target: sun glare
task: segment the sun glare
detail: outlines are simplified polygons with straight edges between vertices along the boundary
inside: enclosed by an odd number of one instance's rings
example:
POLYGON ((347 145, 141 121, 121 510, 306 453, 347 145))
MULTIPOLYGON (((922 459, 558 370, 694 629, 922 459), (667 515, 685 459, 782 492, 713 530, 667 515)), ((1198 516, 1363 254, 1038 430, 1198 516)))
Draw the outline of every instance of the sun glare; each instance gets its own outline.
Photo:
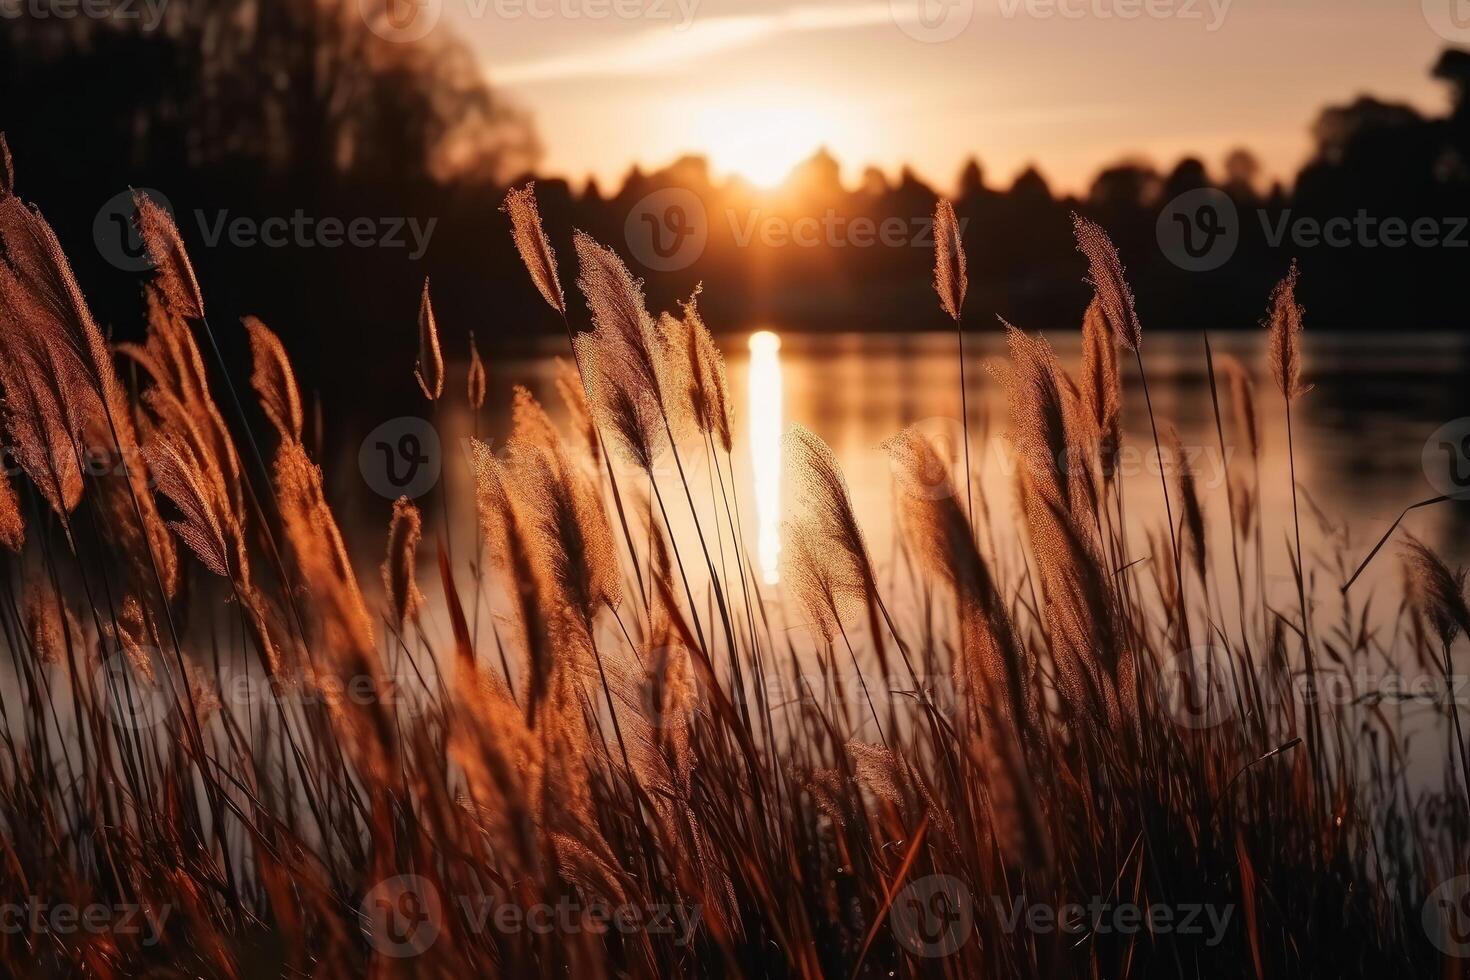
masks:
POLYGON ((830 140, 832 116, 811 106, 771 105, 743 101, 706 107, 697 111, 692 133, 697 148, 707 155, 715 171, 741 177, 760 187, 771 188, 780 184, 797 164, 811 156, 825 140, 830 140))
POLYGON ((767 585, 775 585, 779 580, 781 489, 781 441, 783 422, 783 384, 780 357, 781 338, 772 331, 760 330, 749 338, 748 410, 752 472, 754 481, 758 531, 758 554, 762 578, 767 585))

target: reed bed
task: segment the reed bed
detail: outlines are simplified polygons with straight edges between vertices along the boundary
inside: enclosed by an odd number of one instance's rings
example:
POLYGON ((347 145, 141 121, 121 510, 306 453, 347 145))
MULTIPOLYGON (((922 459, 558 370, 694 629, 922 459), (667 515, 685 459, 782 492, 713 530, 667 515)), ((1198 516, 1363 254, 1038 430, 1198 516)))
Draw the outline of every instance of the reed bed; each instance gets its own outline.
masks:
MULTIPOLYGON (((1099 226, 1077 221, 1098 299, 1079 315, 1086 358, 1074 378, 1041 338, 1008 326, 1009 364, 981 383, 1005 386, 1018 503, 1012 520, 993 521, 964 451, 960 472, 918 428, 888 439, 908 594, 873 559, 836 459, 818 435, 796 424, 785 438, 789 506, 782 587, 758 586, 731 456, 735 419, 720 352, 692 299, 656 318, 618 254, 578 231, 571 250, 586 317, 562 288, 563 271, 528 186, 510 193, 505 211, 531 280, 566 330, 571 358, 556 383, 572 428, 563 432, 525 388, 512 392, 512 429, 473 444, 475 540, 400 499, 387 527, 362 535, 339 528, 303 430, 302 400, 286 349, 266 324, 248 319, 254 408, 231 387, 184 246, 167 215, 140 195, 137 219, 155 268, 145 282, 147 341, 112 348, 96 325, 52 231, 6 179, 0 201, 0 381, 15 479, 0 483, 0 618, 9 669, 0 710, 0 897, 23 912, 0 921, 0 964, 12 976, 1014 977, 1455 975, 1425 914, 1426 897, 1467 868, 1467 764, 1458 711, 1443 710, 1442 742, 1411 746, 1389 703, 1302 698, 1321 671, 1396 658, 1449 680, 1457 636, 1470 630, 1462 576, 1412 541, 1391 627, 1370 628, 1362 593, 1313 607, 1313 580, 1345 581, 1345 555, 1302 552, 1298 527, 1267 526, 1257 508, 1263 481, 1295 477, 1260 470, 1256 399, 1305 397, 1293 269, 1267 306, 1273 390, 1256 390, 1246 366, 1207 364, 1219 441, 1243 448, 1230 470, 1228 514, 1209 510, 1187 469, 1166 474, 1156 499, 1125 499, 1117 473, 1126 353, 1146 385, 1144 338, 1120 258, 1099 226), (1440 787, 1410 785, 1410 751, 1442 758, 1440 787), (1234 582, 1206 554, 1216 522, 1227 522, 1234 582), (1291 539, 1292 568, 1265 568, 1263 540, 1291 539), (100 907, 88 929, 43 914, 100 907), (378 565, 383 589, 363 589, 357 569, 378 565), (1285 599, 1262 583, 1291 580, 1285 599)), ((445 350, 425 283, 414 378, 436 416, 445 402, 494 399, 471 338, 468 391, 446 386, 445 350)), ((959 326, 965 299, 964 245, 946 204, 935 281, 941 310, 959 326)), ((1157 447, 1178 440, 1148 406, 1157 447)))

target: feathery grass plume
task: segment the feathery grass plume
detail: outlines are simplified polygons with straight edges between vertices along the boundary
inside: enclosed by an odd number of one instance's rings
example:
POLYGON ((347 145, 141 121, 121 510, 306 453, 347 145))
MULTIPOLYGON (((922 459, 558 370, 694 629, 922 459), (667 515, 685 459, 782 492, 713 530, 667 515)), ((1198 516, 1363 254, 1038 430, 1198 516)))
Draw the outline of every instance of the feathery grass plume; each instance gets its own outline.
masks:
POLYGON ((153 284, 159 291, 170 311, 183 318, 200 319, 204 317, 204 304, 198 283, 182 239, 171 215, 140 189, 133 192, 136 227, 153 271, 153 284))
POLYGON ((329 641, 327 645, 366 659, 375 659, 371 622, 338 526, 324 495, 321 472, 300 444, 293 441, 281 444, 275 463, 277 491, 287 539, 292 546, 302 573, 300 583, 321 600, 321 609, 332 614, 324 619, 329 641))
POLYGON ((601 441, 598 435, 595 420, 588 405, 586 393, 582 380, 575 366, 560 356, 554 359, 555 371, 554 386, 571 420, 572 428, 578 436, 594 467, 601 465, 601 441))
POLYGON ((845 747, 852 760, 855 780, 875 796, 897 807, 907 808, 911 799, 921 799, 923 808, 952 844, 957 840, 952 815, 940 806, 918 769, 909 760, 882 746, 874 745, 853 739, 845 743, 845 747))
POLYGON ((847 742, 845 746, 853 761, 854 774, 857 781, 880 799, 898 807, 906 806, 910 797, 908 790, 911 784, 910 775, 905 764, 889 750, 881 746, 862 742, 854 739, 847 742))
POLYGON ((1070 397, 1064 373, 1049 345, 1008 325, 1007 341, 1012 357, 1011 369, 1002 375, 1008 394, 1010 441, 1021 463, 1018 473, 1019 499, 1041 582, 1042 597, 1063 693, 1074 708, 1095 711, 1110 725, 1117 722, 1117 691, 1132 663, 1117 609, 1113 582, 1103 562, 1095 531, 1097 503, 1091 479, 1078 479, 1075 451, 1080 444, 1078 401, 1070 397))
POLYGON ((1122 441, 1121 424, 1122 399, 1119 366, 1114 336, 1108 329, 1099 299, 1095 295, 1085 314, 1082 327, 1083 347, 1083 364, 1081 386, 1082 400, 1094 439, 1104 481, 1111 481, 1114 475, 1122 441))
POLYGON ((527 388, 519 384, 512 386, 511 413, 511 434, 507 444, 508 449, 517 446, 523 448, 559 448, 560 436, 554 424, 544 409, 527 388))
POLYGON ((172 396, 188 417, 201 416, 198 425, 190 425, 196 451, 212 460, 230 488, 227 495, 233 500, 237 515, 243 519, 244 505, 239 456, 232 436, 212 396, 203 360, 188 323, 168 306, 160 290, 149 284, 144 291, 149 324, 145 345, 119 344, 116 350, 131 357, 142 366, 158 387, 172 396))
POLYGON ((1081 419, 1067 377, 1054 353, 1044 339, 1032 337, 1002 319, 1011 360, 1008 370, 998 369, 991 373, 1007 390, 1010 409, 1009 440, 1026 473, 1034 479, 1036 489, 1052 503, 1070 511, 1084 505, 1091 492, 1078 477, 1083 470, 1078 464, 1083 437, 1081 419))
POLYGON ((30 645, 40 662, 46 664, 59 664, 64 662, 68 649, 73 646, 80 633, 69 611, 64 606, 58 591, 49 580, 26 581, 24 589, 24 622, 30 645))
POLYGON ((516 386, 513 407, 513 434, 509 444, 509 466, 503 483, 519 503, 526 522, 533 563, 544 574, 546 593, 555 605, 573 608, 590 635, 591 621, 600 605, 617 606, 621 600, 621 585, 611 528, 601 497, 592 481, 567 459, 561 440, 548 416, 526 389, 516 386))
POLYGON ((1452 572, 1445 563, 1418 539, 1407 534, 1402 554, 1409 602, 1419 619, 1430 628, 1439 640, 1442 648, 1441 661, 1454 730, 1454 738, 1460 754, 1465 794, 1470 801, 1470 762, 1461 721, 1450 649, 1457 635, 1463 633, 1470 635, 1470 612, 1465 599, 1466 571, 1463 567, 1452 572))
POLYGON ((937 201, 933 222, 933 229, 935 244, 935 268, 933 286, 940 299, 944 311, 954 320, 959 321, 968 286, 966 259, 961 240, 961 232, 952 204, 948 199, 941 198, 937 201))
POLYGON ((534 191, 534 182, 529 182, 521 189, 512 188, 507 193, 502 209, 510 217, 514 242, 522 260, 535 285, 550 306, 562 315, 566 314, 565 300, 556 267, 555 254, 543 229, 534 191))
POLYGON ((840 627, 840 615, 847 599, 865 608, 871 641, 881 670, 886 675, 889 665, 881 627, 886 621, 914 686, 921 686, 913 662, 884 604, 877 585, 876 574, 843 477, 833 452, 819 437, 798 423, 792 423, 782 438, 783 485, 790 488, 789 503, 794 516, 787 534, 793 540, 804 540, 801 553, 817 565, 807 568, 794 568, 808 610, 818 601, 829 606, 840 627))
POLYGON ((1036 695, 1029 682, 1034 665, 1012 622, 1004 600, 974 540, 947 467, 934 444, 918 426, 910 426, 880 445, 897 467, 901 486, 907 483, 914 491, 899 494, 899 519, 913 552, 928 573, 951 585, 962 617, 961 656, 954 665, 957 682, 975 699, 975 706, 988 724, 1010 718, 1023 734, 1034 731, 1037 718, 1036 695))
POLYGON ((1296 301, 1296 288, 1299 277, 1298 265, 1294 260, 1287 274, 1274 288, 1269 301, 1269 311, 1265 325, 1268 331, 1268 360, 1278 388, 1289 402, 1310 391, 1311 386, 1302 384, 1300 340, 1305 310, 1296 301))
MULTIPOLYGON (((141 603, 135 595, 128 595, 123 600, 117 612, 115 622, 102 624, 103 635, 121 651, 137 675, 151 682, 157 682, 154 660, 157 637, 151 633, 141 603)), ((80 632, 74 621, 68 621, 73 636, 79 636, 80 632)))
POLYGON ((224 523, 230 518, 220 513, 216 482, 204 475, 191 449, 166 437, 152 439, 145 447, 145 457, 157 483, 158 491, 170 500, 182 515, 181 519, 169 521, 169 525, 209 571, 222 577, 231 576, 230 546, 227 541, 224 523))
POLYGON ((535 819, 542 809, 539 787, 543 785, 544 752, 541 738, 530 728, 509 693, 482 674, 479 686, 458 685, 455 697, 475 723, 456 725, 450 731, 447 748, 449 757, 462 768, 469 795, 459 801, 479 832, 506 860, 532 874, 540 865, 540 846, 536 839, 535 819))
POLYGON ((1182 504, 1184 529, 1194 562, 1202 584, 1206 578, 1207 556, 1207 542, 1203 508, 1199 497, 1194 471, 1177 430, 1171 423, 1166 428, 1166 442, 1174 457, 1175 476, 1182 504))
POLYGON ((1074 233, 1080 250, 1089 260, 1089 279, 1094 288, 1104 319, 1119 343, 1136 352, 1141 344, 1141 325, 1136 314, 1134 297, 1125 275, 1125 271, 1114 245, 1105 231, 1097 224, 1075 213, 1073 217, 1074 233))
POLYGON ((478 412, 483 406, 486 396, 487 386, 485 366, 477 347, 473 331, 471 331, 469 340, 470 352, 470 360, 467 375, 467 395, 469 404, 472 410, 478 412))
POLYGON ((1249 373, 1238 360, 1227 355, 1221 355, 1217 360, 1227 377, 1231 393, 1232 416, 1236 437, 1245 443, 1252 458, 1258 460, 1260 453, 1260 433, 1254 399, 1254 389, 1249 373))
POLYGON ((405 496, 400 496, 394 503, 388 539, 387 556, 381 567, 382 576, 394 627, 401 632, 407 619, 417 617, 424 600, 416 582, 415 569, 417 550, 421 537, 421 519, 419 509, 405 496))
POLYGON ((792 525, 803 530, 814 558, 831 566, 824 574, 840 585, 839 598, 849 589, 858 589, 863 601, 871 601, 877 594, 876 577, 863 533, 856 518, 847 485, 834 454, 820 437, 798 423, 791 423, 782 440, 785 485, 789 487, 792 512, 797 516, 792 525))
POLYGON ((300 442, 303 428, 303 415, 302 406, 292 367, 280 339, 264 323, 254 316, 245 316, 242 321, 248 333, 252 353, 253 367, 250 380, 260 400, 261 408, 283 441, 300 442))
POLYGON ((688 300, 681 302, 683 317, 678 319, 666 313, 660 318, 659 329, 670 355, 660 362, 667 367, 662 387, 670 403, 671 415, 691 418, 699 432, 714 435, 727 453, 731 448, 731 409, 724 359, 697 310, 697 298, 701 290, 698 286, 688 300))
POLYGON ((14 553, 20 554, 24 546, 25 527, 18 497, 7 475, 0 473, 0 544, 14 553))
POLYGON ((370 617, 337 524, 324 495, 321 472, 298 442, 284 439, 275 458, 275 485, 285 538, 295 558, 297 577, 295 585, 310 594, 317 648, 326 652, 326 661, 315 659, 310 680, 319 686, 330 681, 330 691, 355 690, 365 679, 374 692, 369 705, 328 696, 327 705, 341 730, 348 750, 367 780, 391 778, 396 772, 398 737, 384 697, 384 675, 375 644, 370 617))
MULTIPOLYGON (((0 317, 9 321, 9 332, 35 364, 52 369, 39 379, 54 388, 44 402, 34 399, 35 388, 21 396, 27 410, 57 410, 59 418, 46 421, 47 427, 59 421, 70 440, 70 454, 100 447, 120 461, 119 468, 95 480, 102 511, 110 516, 102 531, 138 572, 151 575, 163 597, 171 596, 177 586, 177 563, 169 533, 159 516, 142 469, 130 464, 140 455, 130 410, 112 361, 112 353, 92 317, 71 268, 50 226, 40 215, 12 196, 0 198, 0 317)), ((65 477, 45 481, 65 492, 65 477)), ((38 468, 57 467, 56 461, 46 460, 38 468)))
POLYGON ((1470 613, 1465 598, 1466 572, 1463 568, 1453 571, 1430 549, 1418 539, 1406 532, 1402 555, 1410 603, 1417 614, 1444 646, 1449 646, 1461 632, 1470 634, 1470 613))
POLYGON ((480 530, 486 551, 499 564, 514 603, 512 625, 517 640, 526 653, 527 667, 525 717, 533 721, 546 697, 553 656, 546 630, 539 628, 542 619, 541 572, 535 567, 526 545, 527 534, 518 501, 507 485, 508 472, 506 462, 498 458, 486 443, 472 439, 470 458, 480 530))
POLYGON ((418 318, 419 351, 415 369, 415 378, 428 401, 435 402, 442 396, 444 382, 444 366, 436 321, 430 298, 428 277, 423 282, 418 318))
POLYGON ((588 400, 595 417, 613 436, 613 442, 626 458, 646 472, 651 472, 655 462, 668 446, 668 439, 663 424, 663 417, 657 401, 642 387, 634 387, 638 374, 629 361, 619 356, 621 351, 595 334, 578 334, 576 343, 584 368, 588 400))
POLYGON ((853 571, 848 564, 826 561, 824 552, 814 539, 813 530, 805 523, 784 522, 783 527, 781 557, 781 581, 806 613, 807 627, 829 644, 837 634, 843 608, 855 599, 861 601, 861 579, 843 579, 838 577, 840 573, 853 571))
POLYGON ((4 423, 14 458, 69 531, 68 515, 77 505, 84 490, 80 462, 68 428, 62 403, 60 371, 56 370, 49 350, 36 337, 21 333, 20 322, 0 297, 0 378, 5 395, 4 423))
POLYGON ((958 375, 963 436, 964 485, 968 516, 972 525, 975 521, 970 454, 968 394, 965 366, 964 336, 961 324, 961 313, 968 285, 965 256, 958 222, 951 201, 941 198, 937 201, 934 218, 935 260, 934 287, 945 311, 954 321, 956 335, 958 375))
POLYGON ((168 524, 206 569, 229 580, 245 613, 245 624, 269 676, 281 674, 281 653, 270 623, 268 603, 250 577, 250 556, 244 530, 244 511, 237 479, 226 479, 219 462, 188 408, 161 385, 144 392, 143 399, 155 420, 142 450, 160 493, 170 500, 182 517, 168 524))
POLYGON ((638 389, 639 397, 651 399, 659 410, 664 409, 660 362, 664 356, 664 340, 646 309, 641 280, 635 279, 614 251, 601 245, 585 232, 574 233, 574 244, 579 263, 578 285, 586 298, 593 320, 593 333, 578 335, 577 342, 596 341, 595 355, 610 354, 617 365, 588 364, 588 358, 583 359, 584 368, 591 366, 610 369, 605 372, 638 389))
MULTIPOLYGON (((1311 637, 1311 609, 1306 592, 1306 571, 1301 540, 1297 480, 1295 470, 1294 436, 1292 406, 1297 398, 1310 389, 1301 382, 1300 338, 1304 311, 1296 302, 1295 289, 1298 277, 1298 269, 1294 260, 1286 277, 1274 288, 1270 298, 1267 323, 1268 337, 1267 357, 1275 380, 1284 400, 1288 453, 1288 474, 1291 493, 1294 541, 1294 576, 1296 580, 1307 675, 1310 683, 1316 683, 1316 666, 1311 637)), ((1320 774, 1321 714, 1315 710, 1309 719, 1307 746, 1314 765, 1314 779, 1320 774)))
POLYGON ((662 340, 645 308, 640 283, 631 276, 617 255, 580 231, 573 238, 581 266, 578 282, 591 310, 594 330, 574 337, 590 407, 600 426, 612 431, 615 444, 638 466, 648 472, 668 444, 659 366, 662 356, 662 340))

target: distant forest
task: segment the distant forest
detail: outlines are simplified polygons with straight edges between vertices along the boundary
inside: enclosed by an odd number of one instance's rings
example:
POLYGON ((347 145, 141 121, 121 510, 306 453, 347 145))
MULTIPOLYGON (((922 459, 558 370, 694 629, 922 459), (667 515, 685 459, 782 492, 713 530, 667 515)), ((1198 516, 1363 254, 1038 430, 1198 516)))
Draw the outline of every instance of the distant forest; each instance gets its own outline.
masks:
MULTIPOLYGON (((141 329, 138 272, 108 260, 106 203, 130 186, 158 189, 172 206, 197 267, 216 331, 229 353, 244 349, 237 318, 257 314, 281 334, 310 383, 321 389, 375 382, 413 357, 418 289, 428 275, 449 353, 460 355, 472 329, 488 354, 559 329, 515 259, 500 206, 505 188, 535 173, 539 152, 533 119, 490 87, 465 46, 437 35, 415 44, 388 43, 366 27, 354 0, 214 0, 166 5, 161 22, 21 17, 0 31, 0 123, 14 155, 18 194, 39 206, 58 231, 100 320, 125 339, 141 329), (420 258, 404 228, 405 247, 263 247, 221 233, 231 220, 289 219, 299 212, 311 220, 370 218, 381 235, 396 221, 435 222, 420 258)), ((1084 260, 1073 250, 1069 214, 1080 210, 1110 230, 1129 268, 1146 330, 1254 328, 1271 285, 1298 258, 1310 330, 1462 330, 1467 323, 1463 285, 1470 255, 1470 136, 1470 54, 1449 49, 1432 70, 1451 90, 1451 111, 1441 119, 1367 96, 1323 110, 1310 124, 1316 153, 1290 186, 1262 186, 1251 155, 1242 149, 1223 161, 1182 160, 1166 171, 1134 160, 1103 169, 1082 199, 1055 195, 1035 168, 1002 187, 974 161, 960 174, 955 205, 964 227, 971 281, 967 313, 972 329, 989 329, 996 314, 1031 330, 1075 325, 1088 298, 1084 260), (1235 211, 1240 237, 1229 260, 1204 272, 1182 269, 1159 244, 1170 201, 1210 186, 1221 191, 1235 211), (1294 241, 1304 218, 1319 224, 1360 215, 1379 229, 1331 244, 1294 241), (1390 247, 1380 232, 1392 221, 1434 221, 1434 238, 1390 247)), ((771 244, 758 229, 810 217, 850 229, 855 218, 916 224, 932 213, 936 191, 908 172, 895 181, 870 170, 856 188, 840 184, 836 160, 818 153, 772 198, 737 183, 714 184, 702 159, 684 159, 654 174, 633 170, 616 192, 539 176, 538 195, 567 277, 571 227, 581 227, 640 263, 625 231, 647 194, 682 187, 703 204, 708 241, 693 264, 664 273, 644 268, 651 305, 665 308, 703 282, 702 309, 716 330, 743 330, 760 320, 791 330, 918 330, 945 326, 928 287, 932 258, 928 247, 771 244)))

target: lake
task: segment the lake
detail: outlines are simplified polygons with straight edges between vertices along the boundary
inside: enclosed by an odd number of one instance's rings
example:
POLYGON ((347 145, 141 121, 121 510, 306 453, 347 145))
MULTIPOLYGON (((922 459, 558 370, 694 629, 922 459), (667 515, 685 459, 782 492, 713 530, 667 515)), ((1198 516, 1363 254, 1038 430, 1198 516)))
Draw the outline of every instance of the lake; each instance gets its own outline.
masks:
MULTIPOLYGON (((959 433, 960 406, 953 333, 813 335, 762 328, 722 338, 735 410, 735 476, 742 498, 754 512, 750 536, 763 542, 762 572, 775 573, 781 511, 779 438, 790 422, 802 423, 824 439, 839 457, 874 555, 882 562, 893 554, 892 473, 879 443, 911 424, 922 423, 931 434, 959 433)), ((1344 529, 1355 555, 1371 546, 1406 505, 1441 493, 1430 481, 1424 462, 1426 441, 1448 422, 1470 415, 1470 342, 1447 335, 1307 335, 1304 378, 1315 387, 1295 405, 1293 421, 1304 547, 1320 550, 1326 542, 1314 513, 1344 529)), ((1177 426, 1216 533, 1226 534, 1224 462, 1249 468, 1248 450, 1234 443, 1225 377, 1218 377, 1225 431, 1225 452, 1216 433, 1202 336, 1160 333, 1147 336, 1143 352, 1157 421, 1177 426)), ((1004 390, 987 369, 1005 360, 1004 339, 998 331, 966 335, 972 465, 995 524, 1009 526, 1014 468, 1001 448, 1007 420, 1004 390)), ((1261 476, 1268 565, 1284 567, 1270 552, 1291 525, 1291 500, 1284 407, 1264 365, 1262 332, 1212 335, 1215 356, 1234 356, 1252 372, 1262 439, 1261 476)), ((479 426, 493 439, 506 434, 510 385, 525 384, 560 422, 566 418, 554 390, 554 356, 565 356, 565 342, 547 344, 544 354, 496 360, 488 365, 490 394, 479 426)), ((1163 504, 1148 417, 1133 361, 1124 361, 1125 491, 1132 517, 1163 504)), ((1470 507, 1451 503, 1411 513, 1404 526, 1457 561, 1470 556, 1470 507)), ((1070 372, 1080 367, 1080 343, 1075 331, 1045 334, 1070 372)), ((1353 591, 1396 578, 1393 561, 1379 559, 1353 591)), ((684 462, 707 477, 708 466, 687 451, 684 462)), ((451 425, 457 436, 466 432, 468 420, 458 419, 451 425)), ((1216 551, 1229 551, 1226 535, 1216 551)))
MULTIPOLYGON (((735 410, 734 472, 746 541, 765 596, 778 602, 783 496, 779 439, 787 426, 798 421, 826 440, 838 457, 897 619, 913 623, 920 613, 913 580, 896 560, 894 477, 879 443, 913 423, 959 447, 959 397, 953 333, 814 335, 761 327, 722 338, 735 410)), ((1431 437, 1470 412, 1470 343, 1445 335, 1350 336, 1306 334, 1304 378, 1314 386, 1292 409, 1303 547, 1309 553, 1315 628, 1328 646, 1345 619, 1340 586, 1405 506, 1442 493, 1450 459, 1431 437)), ((1155 333, 1147 337, 1143 354, 1159 427, 1174 424, 1192 461, 1207 517, 1215 619, 1233 636, 1237 614, 1224 465, 1249 475, 1250 452, 1235 442, 1224 374, 1219 377, 1225 433, 1224 451, 1217 436, 1201 335, 1155 333)), ((989 370, 1005 360, 1004 337, 993 331, 966 335, 972 466, 1001 574, 1014 584, 1024 563, 1014 500, 1015 465, 1005 451, 1005 391, 989 370)), ((1266 593, 1272 609, 1295 617, 1298 602, 1291 572, 1292 504, 1284 405, 1262 361, 1264 335, 1252 332, 1213 335, 1214 355, 1235 357, 1252 372, 1262 441, 1260 471, 1266 593)), ((1157 459, 1135 364, 1123 360, 1125 395, 1123 473, 1131 558, 1147 554, 1147 533, 1165 527, 1157 459)), ((548 342, 539 354, 494 358, 488 363, 490 397, 477 423, 461 409, 443 427, 456 446, 475 429, 496 441, 507 435, 510 386, 526 384, 560 423, 567 418, 554 388, 555 358, 566 355, 565 343, 548 342)), ((1401 585, 1397 548, 1389 545, 1351 590, 1354 610, 1372 597, 1370 623, 1377 631, 1373 679, 1353 681, 1358 695, 1394 662, 1401 643, 1394 635, 1401 585)), ((1470 506, 1452 501, 1412 512, 1403 525, 1455 563, 1470 558, 1470 506)), ((703 449, 688 447, 682 456, 708 532, 716 488, 703 449)), ((471 489, 463 456, 445 451, 451 496, 464 533, 469 532, 471 489)), ((687 506, 671 465, 661 479, 681 542, 688 535, 687 506)), ((1069 372, 1080 367, 1080 342, 1075 330, 1047 335, 1069 372)), ((811 647, 798 614, 787 608, 783 626, 796 648, 811 647)), ((1406 704, 1404 725, 1435 717, 1426 705, 1406 704)), ((1243 557, 1251 593, 1258 587, 1251 554, 1243 557)), ((1434 753, 1422 761, 1430 778, 1440 762, 1434 753)), ((424 554, 425 588, 438 577, 424 554)), ((643 477, 626 468, 620 480, 640 484, 643 477)), ((445 400, 463 401, 458 380, 445 400)))

